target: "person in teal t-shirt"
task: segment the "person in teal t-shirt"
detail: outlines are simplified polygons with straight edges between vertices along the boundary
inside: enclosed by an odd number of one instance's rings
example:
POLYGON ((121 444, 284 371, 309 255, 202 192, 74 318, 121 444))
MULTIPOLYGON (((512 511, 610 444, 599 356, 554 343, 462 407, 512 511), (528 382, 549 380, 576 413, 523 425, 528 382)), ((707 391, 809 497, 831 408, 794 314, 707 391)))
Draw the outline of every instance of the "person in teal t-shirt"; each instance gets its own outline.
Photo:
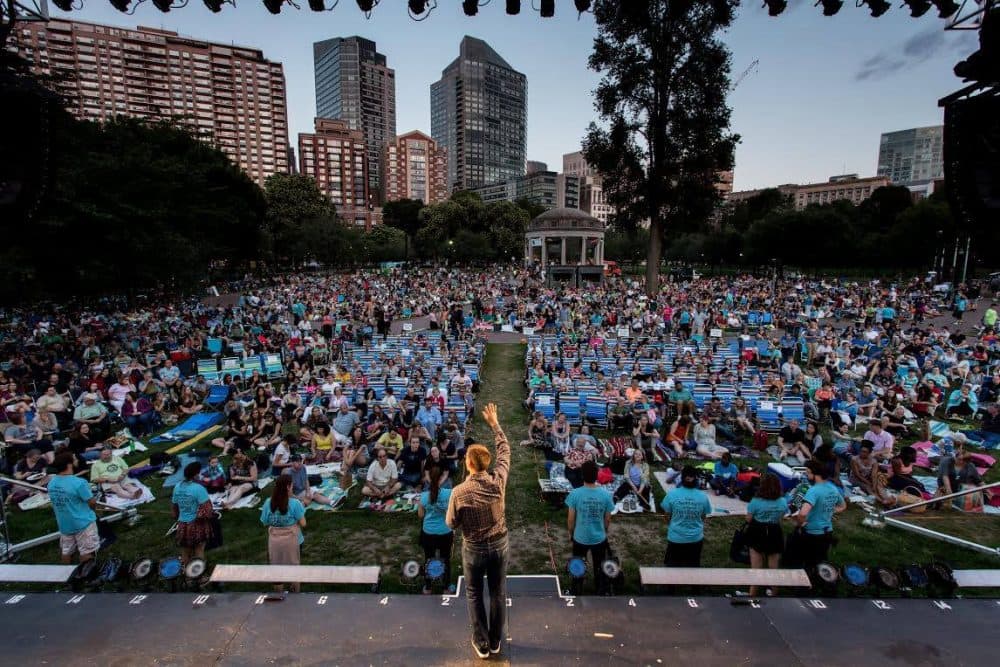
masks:
POLYGON ((59 473, 50 479, 47 489, 55 515, 60 535, 61 558, 64 564, 69 564, 74 553, 79 553, 81 563, 91 559, 99 548, 100 540, 96 524, 96 515, 93 510, 96 504, 88 482, 74 475, 74 455, 70 452, 62 452, 54 458, 53 466, 59 473))
MULTIPOLYGON (((776 474, 769 472, 762 477, 756 494, 747 507, 747 524, 744 537, 749 550, 751 568, 760 569, 766 568, 775 569, 779 567, 781 555, 784 550, 784 535, 780 522, 788 512, 788 504, 782 493, 781 482, 776 474)), ((757 596, 757 586, 751 586, 749 593, 751 597, 757 596)))
MULTIPOLYGON (((453 593, 455 588, 451 581, 451 558, 454 534, 445 521, 451 493, 451 488, 441 488, 441 479, 446 469, 439 466, 432 466, 428 469, 429 489, 421 493, 417 510, 422 522, 420 544, 424 550, 426 561, 439 556, 444 564, 443 580, 447 583, 448 591, 453 593)), ((424 592, 431 593, 430 588, 425 585, 424 592)))
MULTIPOLYGON (((275 487, 271 497, 263 504, 260 522, 268 528, 268 552, 270 565, 300 565, 300 546, 304 541, 302 530, 306 525, 305 508, 302 502, 292 496, 292 478, 287 475, 279 475, 275 481, 275 487)), ((290 588, 295 592, 300 591, 300 583, 291 581, 290 588)), ((283 584, 276 584, 275 589, 280 592, 283 588, 283 584)))
POLYGON ((694 402, 692 393, 684 387, 683 382, 677 381, 673 389, 668 395, 669 402, 675 405, 679 416, 685 414, 694 415, 696 411, 696 406, 694 402))
POLYGON ((843 497, 835 485, 826 478, 826 466, 820 461, 812 460, 807 463, 807 477, 812 485, 805 495, 802 507, 797 515, 797 519, 802 530, 800 537, 801 543, 800 555, 802 563, 809 568, 825 560, 832 542, 832 516, 847 508, 843 497))
POLYGON ((592 460, 587 460, 581 465, 580 470, 583 486, 573 489, 568 495, 565 502, 568 508, 567 525, 571 539, 573 556, 585 558, 589 552, 593 562, 596 587, 599 595, 606 591, 606 581, 601 567, 608 554, 607 530, 615 504, 610 492, 597 485, 597 464, 592 460))
POLYGON ((667 515, 668 522, 667 541, 664 564, 669 567, 699 567, 704 535, 704 517, 711 513, 712 509, 707 495, 698 488, 698 472, 693 466, 687 465, 682 470, 680 484, 666 495, 661 503, 661 507, 667 515))
POLYGON ((729 497, 735 497, 739 469, 732 461, 732 456, 728 451, 722 454, 721 459, 715 462, 713 466, 713 475, 711 487, 715 489, 717 495, 725 494, 729 497))
POLYGON ((209 496, 205 487, 195 481, 201 470, 202 464, 196 460, 184 467, 184 479, 176 485, 172 494, 172 501, 177 519, 176 540, 182 551, 181 560, 186 565, 191 559, 204 559, 205 545, 212 534, 211 525, 207 519, 198 519, 198 509, 204 503, 209 502, 209 496))

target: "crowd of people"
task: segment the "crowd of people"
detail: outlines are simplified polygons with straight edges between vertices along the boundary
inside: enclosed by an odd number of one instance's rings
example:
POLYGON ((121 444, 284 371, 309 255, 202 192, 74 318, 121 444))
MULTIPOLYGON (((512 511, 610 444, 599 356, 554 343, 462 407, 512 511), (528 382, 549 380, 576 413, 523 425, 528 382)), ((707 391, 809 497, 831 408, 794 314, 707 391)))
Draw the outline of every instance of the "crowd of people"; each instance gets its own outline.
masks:
MULTIPOLYGON (((179 543, 188 558, 200 557, 209 511, 228 508, 255 489, 265 474, 283 475, 261 516, 274 542, 272 559, 290 559, 292 534, 305 523, 297 507, 330 500, 309 485, 306 464, 340 462, 345 478, 366 467, 360 492, 373 503, 385 501, 405 486, 421 492, 425 549, 442 554, 450 539, 440 520, 466 446, 465 423, 457 415, 472 415, 476 383, 465 371, 466 362, 478 362, 489 333, 502 328, 524 332, 527 339, 526 403, 536 409, 537 397, 591 384, 608 404, 607 428, 635 442, 612 501, 631 494, 648 507, 653 503, 650 466, 661 460, 711 459, 716 494, 737 494, 736 466, 770 428, 741 389, 773 401, 801 399, 804 418, 785 420, 766 444, 773 459, 810 469, 810 474, 840 490, 841 472, 884 504, 914 489, 914 449, 894 444, 904 438, 930 439, 923 427, 932 417, 965 420, 967 442, 990 445, 999 442, 996 304, 960 287, 946 300, 920 280, 893 283, 739 277, 704 278, 681 284, 666 282, 650 297, 630 278, 607 277, 602 284, 580 289, 547 284, 536 269, 494 266, 476 269, 407 267, 342 275, 280 276, 238 284, 239 298, 189 298, 168 302, 38 305, 31 310, 7 309, 0 318, 0 396, 5 472, 49 486, 70 467, 89 472, 100 492, 135 498, 125 463, 111 451, 124 431, 137 439, 210 408, 204 402, 216 383, 226 387, 225 432, 213 442, 228 465, 217 459, 184 471, 185 481, 175 487, 179 543), (197 361, 231 355, 249 358, 281 354, 281 373, 199 375, 197 361), (374 353, 399 319, 442 334, 414 333, 415 355, 379 354, 377 365, 364 367, 355 352, 374 353), (206 508, 197 488, 227 493, 220 506, 206 508), (432 356, 442 360, 435 368, 422 363, 432 356), (710 387, 704 402, 695 387, 710 387)), ((599 449, 591 424, 534 411, 525 442, 566 463, 566 474, 576 488, 587 488, 599 449)), ((663 506, 671 516, 672 545, 694 544, 698 532, 682 525, 695 508, 682 467, 676 496, 663 506)), ((955 441, 940 464, 941 489, 976 482, 962 441, 955 441)), ((826 529, 828 501, 813 497, 812 511, 797 513, 805 531, 826 529)), ((759 525, 771 525, 776 510, 766 475, 758 488, 759 525)), ((768 563, 775 538, 774 529, 754 527, 760 558, 768 563)), ((691 563, 695 547, 672 547, 667 561, 691 563)), ((597 532, 587 526, 578 545, 592 546, 597 532)), ((72 543, 82 555, 91 542, 79 534, 72 543)), ((571 532, 579 530, 583 513, 579 505, 571 532)))

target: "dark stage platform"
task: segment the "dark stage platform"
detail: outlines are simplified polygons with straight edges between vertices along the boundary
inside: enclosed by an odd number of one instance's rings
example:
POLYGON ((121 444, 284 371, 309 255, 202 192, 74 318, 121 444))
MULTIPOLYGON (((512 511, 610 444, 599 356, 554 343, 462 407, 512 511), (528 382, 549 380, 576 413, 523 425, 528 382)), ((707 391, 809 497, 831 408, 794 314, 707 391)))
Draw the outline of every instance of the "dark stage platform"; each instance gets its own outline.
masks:
MULTIPOLYGON (((647 665, 868 665, 947 666, 996 664, 1000 602, 993 600, 768 599, 755 606, 733 606, 726 598, 692 598, 655 596, 569 599, 516 584, 509 600, 509 640, 490 662, 525 665, 600 664, 647 665)), ((0 616, 6 664, 113 665, 447 665, 479 663, 471 653, 464 597, 361 594, 300 594, 272 603, 263 595, 241 593, 107 594, 38 593, 0 596, 0 616)))

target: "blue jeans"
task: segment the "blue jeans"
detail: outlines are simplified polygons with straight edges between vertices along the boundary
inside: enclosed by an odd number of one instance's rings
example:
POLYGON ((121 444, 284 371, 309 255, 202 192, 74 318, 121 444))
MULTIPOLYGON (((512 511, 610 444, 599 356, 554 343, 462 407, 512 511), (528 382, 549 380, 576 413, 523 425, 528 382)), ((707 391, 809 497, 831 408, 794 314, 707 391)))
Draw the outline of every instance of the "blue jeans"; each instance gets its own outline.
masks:
POLYGON ((490 543, 463 543, 462 556, 466 587, 466 595, 474 643, 480 648, 493 648, 499 646, 504 636, 504 628, 506 620, 506 573, 508 557, 508 538, 505 536, 490 543), (483 579, 484 575, 488 583, 490 598, 490 612, 488 624, 483 596, 483 579))

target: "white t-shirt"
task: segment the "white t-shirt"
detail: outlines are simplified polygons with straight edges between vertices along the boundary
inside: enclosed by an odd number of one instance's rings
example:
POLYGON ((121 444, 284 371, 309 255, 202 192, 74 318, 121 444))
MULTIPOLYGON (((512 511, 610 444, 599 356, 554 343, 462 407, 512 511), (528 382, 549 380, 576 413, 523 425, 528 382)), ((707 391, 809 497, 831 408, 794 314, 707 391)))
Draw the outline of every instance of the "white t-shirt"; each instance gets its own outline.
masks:
POLYGON ((289 462, 290 454, 289 450, 284 442, 280 442, 276 447, 271 459, 272 465, 280 460, 280 465, 287 465, 289 462))
POLYGON ((367 475, 367 481, 377 486, 385 486, 393 479, 398 477, 395 461, 391 459, 387 459, 386 465, 384 469, 378 461, 372 463, 369 467, 367 475))

